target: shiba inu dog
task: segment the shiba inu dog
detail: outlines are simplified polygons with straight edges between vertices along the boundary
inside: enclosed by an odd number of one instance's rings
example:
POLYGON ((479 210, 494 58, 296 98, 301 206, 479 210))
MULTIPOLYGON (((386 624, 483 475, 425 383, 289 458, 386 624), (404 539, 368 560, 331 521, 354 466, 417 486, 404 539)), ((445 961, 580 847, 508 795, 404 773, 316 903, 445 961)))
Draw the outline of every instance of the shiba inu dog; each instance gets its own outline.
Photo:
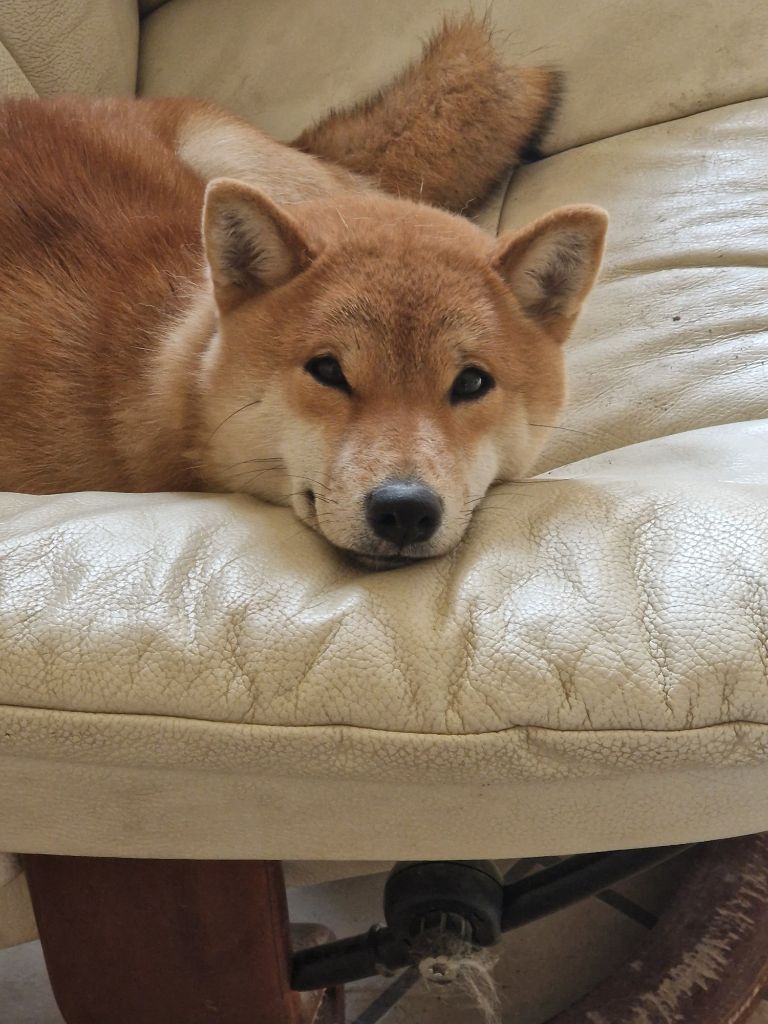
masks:
POLYGON ((562 346, 597 275, 607 216, 593 207, 567 207, 495 242, 456 213, 485 194, 539 132, 552 106, 558 82, 549 71, 500 67, 484 26, 468 21, 446 26, 418 63, 378 97, 348 112, 335 112, 287 147, 210 104, 187 101, 10 101, 0 106, 0 489, 44 493, 87 489, 240 491, 292 507, 298 517, 337 547, 378 568, 445 553, 461 539, 474 506, 493 482, 518 478, 530 468, 565 401, 562 346))

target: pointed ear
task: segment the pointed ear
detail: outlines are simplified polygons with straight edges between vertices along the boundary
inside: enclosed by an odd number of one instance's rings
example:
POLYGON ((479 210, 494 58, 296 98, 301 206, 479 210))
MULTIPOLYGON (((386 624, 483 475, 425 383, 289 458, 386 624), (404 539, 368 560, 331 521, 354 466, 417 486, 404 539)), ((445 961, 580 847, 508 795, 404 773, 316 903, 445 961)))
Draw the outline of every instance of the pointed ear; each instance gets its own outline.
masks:
POLYGON ((232 309, 246 299, 285 283, 308 267, 314 256, 293 219, 260 191, 241 182, 228 179, 216 179, 209 184, 206 191, 203 218, 203 236, 217 303, 222 310, 232 309))
POLYGON ((565 207, 554 211, 518 232, 502 235, 498 241, 492 258, 494 268, 509 286, 525 314, 537 322, 560 342, 565 341, 587 295, 594 284, 601 263, 608 220, 607 214, 599 208, 585 205, 565 207))

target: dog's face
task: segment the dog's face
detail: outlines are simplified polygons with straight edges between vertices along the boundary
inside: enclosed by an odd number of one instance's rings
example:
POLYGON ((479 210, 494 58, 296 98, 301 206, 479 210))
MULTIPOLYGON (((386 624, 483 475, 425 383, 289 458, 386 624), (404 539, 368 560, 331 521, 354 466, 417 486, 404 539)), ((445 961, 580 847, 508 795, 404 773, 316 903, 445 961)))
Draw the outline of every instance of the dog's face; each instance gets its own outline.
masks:
POLYGON ((530 468, 565 402, 562 346, 600 265, 606 219, 602 211, 583 206, 564 209, 495 244, 469 222, 431 208, 382 197, 349 196, 303 204, 286 213, 252 188, 221 180, 209 186, 205 218, 206 245, 219 316, 218 334, 203 359, 203 423, 199 456, 207 481, 218 489, 245 492, 292 506, 298 517, 336 546, 375 566, 394 565, 447 552, 461 539, 475 506, 493 482, 518 478, 530 468))

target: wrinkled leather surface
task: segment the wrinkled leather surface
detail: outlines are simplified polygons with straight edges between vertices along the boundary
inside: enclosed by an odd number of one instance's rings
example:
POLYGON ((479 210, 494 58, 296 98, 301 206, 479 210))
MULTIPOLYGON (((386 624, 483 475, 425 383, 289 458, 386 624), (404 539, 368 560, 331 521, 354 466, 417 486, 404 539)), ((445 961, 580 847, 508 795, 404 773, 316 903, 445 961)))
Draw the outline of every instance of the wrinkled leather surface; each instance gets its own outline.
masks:
POLYGON ((35 90, 7 49, 0 42, 0 96, 27 97, 34 97, 36 94, 35 90))
POLYGON ((673 441, 649 442, 644 459, 631 447, 629 469, 607 475, 589 471, 495 490, 457 554, 417 568, 371 576, 341 563, 319 538, 296 527, 290 512, 232 496, 102 495, 3 498, 0 556, 3 564, 0 751, 7 769, 62 786, 67 799, 44 800, 67 809, 66 819, 32 817, 8 791, 0 815, 9 843, 141 853, 272 856, 341 857, 352 849, 361 859, 434 855, 435 844, 488 844, 513 853, 619 845, 631 835, 651 843, 667 835, 673 806, 676 833, 701 838, 749 829, 765 809, 762 785, 717 809, 707 781, 708 816, 686 814, 666 792, 673 774, 702 780, 716 772, 764 772, 768 734, 768 518, 768 470, 759 471, 768 422, 688 434, 688 478, 658 472, 673 441), (231 804, 232 827, 212 829, 205 815, 191 827, 189 803, 167 804, 187 774, 196 791, 241 785, 260 809, 241 817, 231 804), (340 806, 351 808, 375 794, 384 807, 392 802, 408 828, 382 833, 338 820, 340 806), (482 828, 472 796, 484 787, 508 797, 522 786, 531 801, 482 828), (440 816, 429 811, 435 790, 445 787, 456 803, 450 837, 440 816), (608 780, 643 794, 631 808, 605 805, 608 780), (96 795, 118 778, 134 780, 110 812, 96 795), (582 786, 579 818, 562 817, 561 800, 570 785, 582 786), (753 448, 744 483, 734 477, 732 449, 753 448), (80 778, 77 813, 72 818, 68 779, 80 778), (126 828, 104 831, 105 812, 113 827, 129 806, 126 828), (166 770, 171 789, 157 797, 166 770))
POLYGON ((568 346, 571 400, 563 425, 545 451, 540 470, 607 449, 689 429, 768 416, 768 256, 768 174, 765 157, 768 147, 768 100, 759 99, 632 132, 544 160, 517 173, 508 193, 501 219, 501 229, 516 228, 557 205, 569 202, 595 202, 611 214, 606 260, 600 280, 568 346))
MULTIPOLYGON (((218 766, 427 782, 472 775, 498 781, 509 776, 546 779, 658 764, 666 732, 689 729, 692 736, 677 739, 676 758, 701 749, 700 730, 732 722, 762 723, 765 667, 759 657, 768 567, 767 477, 750 485, 713 480, 648 480, 648 461, 636 477, 551 479, 499 488, 488 498, 468 539, 452 556, 395 572, 367 574, 345 563, 316 534, 297 528, 291 512, 233 496, 101 496, 3 499, 0 545, 4 585, 0 610, 0 702, 14 708, 54 710, 69 714, 120 716, 83 743, 81 727, 62 749, 75 758, 106 755, 115 763, 192 766, 204 752, 190 732, 158 742, 166 719, 232 725, 217 754, 218 766), (627 728, 658 732, 659 749, 628 747, 601 752, 601 732, 627 728), (565 731, 544 739, 534 757, 519 727, 565 731), (449 758, 450 738, 473 736, 465 763, 449 758), (379 731, 403 735, 402 746, 379 743, 379 731), (696 643, 702 620, 717 639, 696 643), (266 730, 255 744, 251 729, 266 730), (133 731, 127 716, 142 717, 133 731), (733 681, 728 665, 741 666, 733 681)), ((9 721, 0 750, 43 754, 54 734, 40 740, 9 721)), ((766 430, 752 430, 738 440, 765 450, 766 430)), ((742 764, 750 751, 736 743, 732 755, 742 764)), ((703 431, 697 442, 712 456, 703 431)))
POLYGON ((135 92, 138 56, 138 9, 136 0, 3 0, 0 4, 0 95, 34 95, 47 96, 64 93, 80 93, 90 95, 129 95, 135 92))
MULTIPOLYGON (((172 0, 143 21, 140 69, 141 90, 149 95, 191 94, 220 101, 279 137, 291 138, 329 107, 355 101, 383 85, 419 52, 420 46, 446 11, 464 11, 471 5, 463 0, 387 0, 338 0, 310 5, 304 0, 172 0)), ((762 0, 675 2, 668 0, 576 0, 567 4, 560 0, 499 0, 491 6, 499 47, 509 60, 524 64, 550 64, 562 68, 568 80, 561 111, 545 149, 555 152, 640 127, 765 94, 765 41, 768 37, 768 5, 762 0)))
POLYGON ((768 480, 768 420, 757 420, 722 425, 714 429, 693 430, 627 446, 617 451, 608 451, 549 471, 541 475, 541 479, 564 479, 577 478, 629 480, 634 479, 650 479, 655 483, 670 481, 677 485, 710 480, 715 488, 718 481, 747 484, 765 484, 768 480))

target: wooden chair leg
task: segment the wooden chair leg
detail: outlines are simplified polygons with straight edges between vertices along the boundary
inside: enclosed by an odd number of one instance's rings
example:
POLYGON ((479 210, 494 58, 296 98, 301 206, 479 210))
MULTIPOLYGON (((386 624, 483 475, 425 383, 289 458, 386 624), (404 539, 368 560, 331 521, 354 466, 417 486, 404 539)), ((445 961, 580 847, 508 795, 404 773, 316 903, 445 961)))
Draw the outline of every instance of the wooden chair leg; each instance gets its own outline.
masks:
MULTIPOLYGON (((25 865, 40 936, 53 990, 67 1024, 221 1024, 307 1024, 317 1018, 325 993, 309 993, 309 1000, 289 989, 291 944, 281 863, 264 861, 161 861, 26 855, 25 865)), ((324 1019, 330 1007, 339 1007, 338 993, 325 998, 324 1019)), ((322 930, 317 941, 326 941, 329 935, 322 930)), ((335 1011, 336 1024, 341 1024, 339 1008, 335 1011)))
POLYGON ((768 833, 704 843, 693 857, 689 874, 647 938, 645 947, 635 952, 629 962, 568 1009, 550 1019, 549 1024, 631 1024, 641 1021, 651 1024, 747 1024, 768 985, 768 833))

